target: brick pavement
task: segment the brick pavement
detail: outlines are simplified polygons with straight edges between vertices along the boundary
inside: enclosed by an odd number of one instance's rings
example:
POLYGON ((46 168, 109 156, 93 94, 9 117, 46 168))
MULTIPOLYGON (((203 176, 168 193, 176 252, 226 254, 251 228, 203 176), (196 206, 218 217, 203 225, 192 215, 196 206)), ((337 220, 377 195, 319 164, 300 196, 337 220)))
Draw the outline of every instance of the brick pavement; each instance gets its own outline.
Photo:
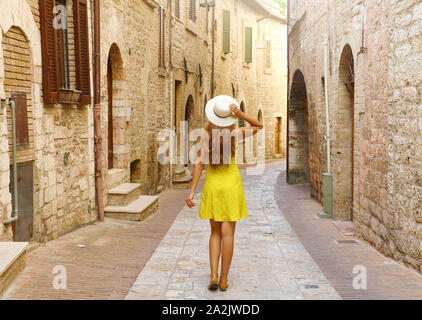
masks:
POLYGON ((422 299, 422 275, 413 270, 406 267, 389 258, 385 257, 366 243, 357 239, 358 244, 339 244, 335 240, 355 240, 352 236, 346 237, 334 226, 330 220, 317 220, 317 212, 322 210, 321 206, 315 201, 310 198, 310 187, 302 185, 287 185, 285 180, 286 174, 284 170, 278 179, 276 191, 276 200, 285 217, 307 250, 343 299, 422 299), (364 265, 367 271, 367 290, 355 290, 352 285, 353 277, 357 275, 352 273, 353 268, 358 265, 364 265))
POLYGON ((106 218, 104 223, 98 222, 82 227, 27 253, 26 267, 3 295, 1 299, 123 299, 141 270, 150 257, 183 206, 187 194, 186 190, 172 190, 159 195, 159 211, 140 223, 106 218), (53 268, 58 265, 66 266, 67 273, 67 290, 55 290, 52 285, 54 276, 53 268), (77 247, 78 244, 85 244, 86 248, 77 247))

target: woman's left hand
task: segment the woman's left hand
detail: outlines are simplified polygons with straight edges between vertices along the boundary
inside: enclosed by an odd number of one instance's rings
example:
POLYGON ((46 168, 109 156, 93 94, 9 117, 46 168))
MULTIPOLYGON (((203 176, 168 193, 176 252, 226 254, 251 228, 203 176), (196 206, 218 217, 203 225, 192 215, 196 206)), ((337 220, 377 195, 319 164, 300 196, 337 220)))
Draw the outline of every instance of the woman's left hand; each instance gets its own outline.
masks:
POLYGON ((231 104, 230 107, 231 112, 231 116, 236 118, 240 118, 242 114, 242 112, 235 104, 231 104))

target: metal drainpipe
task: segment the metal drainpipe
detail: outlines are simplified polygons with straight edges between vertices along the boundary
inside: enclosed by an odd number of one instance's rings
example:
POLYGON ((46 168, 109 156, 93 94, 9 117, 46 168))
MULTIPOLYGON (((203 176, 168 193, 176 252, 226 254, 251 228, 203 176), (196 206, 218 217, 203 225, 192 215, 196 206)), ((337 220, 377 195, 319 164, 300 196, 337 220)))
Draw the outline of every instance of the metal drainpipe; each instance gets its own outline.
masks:
POLYGON ((173 120, 174 116, 175 100, 174 95, 175 93, 173 88, 174 84, 174 78, 172 62, 172 23, 173 19, 172 14, 172 1, 170 1, 169 8, 169 64, 170 78, 169 76, 170 102, 169 104, 170 108, 170 124, 169 129, 170 127, 171 133, 169 139, 170 139, 169 164, 169 178, 170 188, 174 187, 173 186, 173 154, 174 150, 173 139, 173 120))
POLYGON ((324 60, 325 58, 324 67, 324 71, 325 83, 324 87, 325 93, 325 97, 326 119, 326 131, 327 137, 326 135, 327 143, 327 173, 331 173, 331 167, 330 150, 331 146, 330 129, 330 122, 329 107, 328 76, 328 64, 329 60, 328 53, 328 35, 325 35, 324 44, 324 60))
POLYGON ((101 159, 102 153, 101 119, 101 111, 100 88, 100 5, 99 0, 94 0, 94 57, 93 61, 94 67, 94 128, 95 151, 95 168, 96 190, 97 206, 98 220, 103 222, 104 218, 103 188, 102 179, 102 163, 101 159))
POLYGON ((212 8, 212 61, 211 80, 211 99, 214 97, 215 93, 214 83, 215 75, 215 4, 212 8))
POLYGON ((13 159, 13 204, 14 204, 12 213, 13 212, 14 213, 12 218, 8 219, 3 222, 5 224, 9 224, 18 220, 19 213, 18 204, 18 200, 17 177, 17 162, 16 158, 17 154, 16 149, 16 120, 15 103, 14 101, 10 99, 8 103, 8 106, 9 104, 11 108, 12 124, 12 137, 13 159))
POLYGON ((327 173, 323 173, 323 205, 324 211, 317 214, 321 218, 331 218, 333 213, 333 203, 332 199, 333 187, 333 175, 331 172, 331 160, 330 156, 331 150, 330 123, 329 107, 329 103, 328 76, 329 53, 328 46, 328 34, 326 34, 324 38, 324 80, 325 100, 326 122, 327 159, 327 173))

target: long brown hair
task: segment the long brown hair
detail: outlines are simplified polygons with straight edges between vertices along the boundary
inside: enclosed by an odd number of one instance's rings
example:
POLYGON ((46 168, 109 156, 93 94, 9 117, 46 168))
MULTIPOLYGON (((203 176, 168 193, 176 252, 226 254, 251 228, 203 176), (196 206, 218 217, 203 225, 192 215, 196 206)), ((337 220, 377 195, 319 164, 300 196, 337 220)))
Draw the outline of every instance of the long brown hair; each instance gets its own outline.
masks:
POLYGON ((235 124, 229 127, 219 127, 211 123, 206 126, 206 132, 208 135, 207 139, 208 141, 207 151, 209 164, 213 169, 223 165, 227 165, 231 162, 231 158, 235 155, 236 139, 232 133, 235 128, 235 124), (221 131, 217 139, 213 139, 213 130, 221 130, 221 131), (227 150, 228 144, 230 142, 230 159, 228 159, 228 153, 223 151, 227 150), (215 152, 219 152, 219 159, 212 159, 218 156, 213 157, 215 152), (227 134, 230 134, 230 138, 229 140, 227 134))

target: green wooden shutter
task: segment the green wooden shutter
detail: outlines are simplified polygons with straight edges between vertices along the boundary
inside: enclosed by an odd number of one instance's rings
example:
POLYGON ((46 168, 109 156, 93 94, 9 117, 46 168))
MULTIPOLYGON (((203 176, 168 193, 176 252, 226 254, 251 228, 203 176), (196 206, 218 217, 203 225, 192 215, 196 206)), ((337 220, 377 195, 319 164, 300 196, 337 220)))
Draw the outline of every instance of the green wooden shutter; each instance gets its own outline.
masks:
POLYGON ((252 28, 250 27, 245 27, 245 62, 247 63, 251 63, 252 61, 252 28))
POLYGON ((230 53, 230 11, 228 10, 223 10, 223 52, 226 54, 230 53))

